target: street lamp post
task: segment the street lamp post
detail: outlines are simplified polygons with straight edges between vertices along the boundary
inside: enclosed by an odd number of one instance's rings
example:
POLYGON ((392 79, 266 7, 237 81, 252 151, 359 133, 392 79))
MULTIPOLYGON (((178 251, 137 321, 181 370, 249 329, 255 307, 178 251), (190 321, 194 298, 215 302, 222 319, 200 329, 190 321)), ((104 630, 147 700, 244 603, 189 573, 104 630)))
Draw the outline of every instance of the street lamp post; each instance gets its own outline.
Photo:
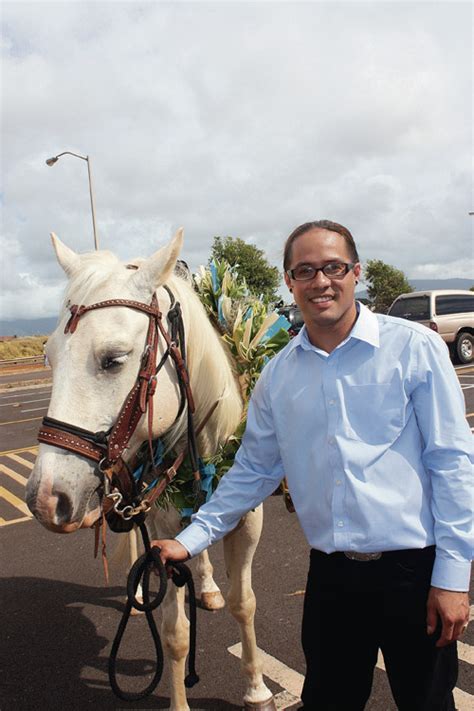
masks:
POLYGON ((46 164, 49 166, 53 166, 58 160, 61 156, 66 155, 71 155, 86 161, 88 169, 88 175, 90 198, 92 218, 94 238, 95 249, 98 250, 98 239, 96 227, 95 212, 92 184, 91 171, 90 160, 89 156, 83 156, 73 152, 66 151, 57 155, 46 160, 46 164))

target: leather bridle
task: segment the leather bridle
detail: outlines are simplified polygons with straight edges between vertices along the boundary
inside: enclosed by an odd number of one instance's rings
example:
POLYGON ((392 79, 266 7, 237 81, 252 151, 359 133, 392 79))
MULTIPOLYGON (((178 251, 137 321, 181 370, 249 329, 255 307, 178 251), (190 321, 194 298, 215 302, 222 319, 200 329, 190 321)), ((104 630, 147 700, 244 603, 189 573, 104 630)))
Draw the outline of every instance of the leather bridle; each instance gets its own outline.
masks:
MULTIPOLYGON (((48 416, 44 417, 38 435, 39 441, 77 454, 97 463, 99 471, 104 475, 104 491, 109 500, 104 499, 104 513, 112 508, 126 519, 147 511, 175 475, 187 452, 190 457, 195 481, 200 484, 196 435, 193 423, 194 403, 185 358, 184 328, 179 302, 175 301, 173 293, 165 286, 171 301, 168 317, 171 327, 171 334, 164 328, 156 294, 154 294, 150 304, 124 299, 112 299, 85 306, 72 305, 69 310, 71 314, 63 333, 74 333, 80 320, 87 312, 103 308, 116 307, 125 307, 146 313, 149 318, 146 340, 136 381, 125 399, 114 425, 107 431, 94 432, 48 416), (153 462, 152 427, 153 419, 153 397, 156 387, 156 376, 170 356, 175 366, 181 395, 181 402, 177 416, 181 415, 186 403, 188 412, 188 449, 181 453, 167 470, 159 472, 161 479, 146 499, 141 499, 135 480, 123 456, 142 416, 148 411, 148 438, 151 462, 153 462), (162 358, 157 364, 160 333, 166 345, 162 358), (127 504, 122 510, 118 506, 120 502, 127 504)), ((206 417, 205 422, 214 411, 215 405, 206 417)))

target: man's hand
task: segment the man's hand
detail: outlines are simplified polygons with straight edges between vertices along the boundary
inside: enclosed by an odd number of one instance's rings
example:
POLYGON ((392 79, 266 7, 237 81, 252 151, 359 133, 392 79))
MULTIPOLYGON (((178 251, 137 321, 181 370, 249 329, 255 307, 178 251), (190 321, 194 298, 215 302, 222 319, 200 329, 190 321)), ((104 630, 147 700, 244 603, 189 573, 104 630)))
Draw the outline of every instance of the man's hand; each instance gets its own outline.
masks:
POLYGON ((184 562, 188 560, 190 556, 186 548, 176 540, 172 539, 163 539, 161 540, 153 540, 151 543, 152 546, 158 546, 160 549, 160 557, 164 565, 174 562, 184 562))
POLYGON ((436 628, 439 616, 442 626, 441 636, 435 645, 441 647, 459 639, 467 627, 469 620, 469 598, 467 592, 457 592, 431 587, 428 598, 427 607, 427 634, 433 634, 436 628))

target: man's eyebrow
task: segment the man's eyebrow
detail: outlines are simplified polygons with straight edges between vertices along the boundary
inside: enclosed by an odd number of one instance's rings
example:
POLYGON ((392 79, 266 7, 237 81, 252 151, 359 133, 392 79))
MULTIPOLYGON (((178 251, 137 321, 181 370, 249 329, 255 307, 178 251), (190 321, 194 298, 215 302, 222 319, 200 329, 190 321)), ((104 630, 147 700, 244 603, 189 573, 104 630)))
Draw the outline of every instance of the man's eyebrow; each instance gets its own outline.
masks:
MULTIPOLYGON (((345 258, 339 257, 333 257, 335 258, 331 258, 323 260, 319 263, 324 265, 329 263, 340 262, 345 262, 345 258)), ((303 260, 296 263, 295 266, 301 266, 305 265, 316 266, 317 262, 313 261, 303 260)))

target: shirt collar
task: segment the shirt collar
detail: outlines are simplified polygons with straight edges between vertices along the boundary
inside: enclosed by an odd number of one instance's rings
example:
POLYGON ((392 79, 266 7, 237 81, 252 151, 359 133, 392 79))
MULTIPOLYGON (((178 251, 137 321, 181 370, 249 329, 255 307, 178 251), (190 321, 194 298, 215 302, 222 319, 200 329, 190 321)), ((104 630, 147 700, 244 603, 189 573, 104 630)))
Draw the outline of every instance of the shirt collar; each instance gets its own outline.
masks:
MULTIPOLYGON (((379 347, 379 326, 377 316, 361 303, 356 301, 356 305, 359 315, 350 333, 343 343, 348 341, 352 338, 365 342, 377 348, 379 347)), ((305 325, 299 332, 290 342, 287 348, 286 357, 296 348, 300 347, 304 350, 312 350, 315 348, 309 340, 305 325)))

